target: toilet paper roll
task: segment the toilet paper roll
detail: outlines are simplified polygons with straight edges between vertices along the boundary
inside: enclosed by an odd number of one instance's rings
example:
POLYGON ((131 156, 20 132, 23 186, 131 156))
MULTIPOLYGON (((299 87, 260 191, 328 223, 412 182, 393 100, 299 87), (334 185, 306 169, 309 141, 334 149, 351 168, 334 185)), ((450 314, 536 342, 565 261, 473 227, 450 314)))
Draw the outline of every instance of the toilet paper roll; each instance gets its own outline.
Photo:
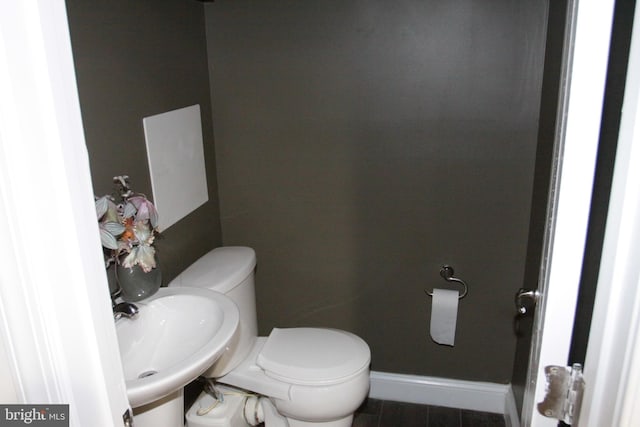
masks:
POLYGON ((432 338, 436 343, 445 345, 454 346, 456 328, 459 296, 458 291, 439 289, 433 289, 430 329, 430 333, 432 338))

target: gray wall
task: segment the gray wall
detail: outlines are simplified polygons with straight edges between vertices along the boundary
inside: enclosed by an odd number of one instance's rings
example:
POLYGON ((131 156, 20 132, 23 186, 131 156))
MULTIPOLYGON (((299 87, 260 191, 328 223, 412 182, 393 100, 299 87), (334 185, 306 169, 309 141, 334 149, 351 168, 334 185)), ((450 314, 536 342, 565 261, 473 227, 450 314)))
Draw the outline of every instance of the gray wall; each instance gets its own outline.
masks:
POLYGON ((546 16, 546 0, 521 2, 437 1, 268 1, 220 0, 208 5, 186 0, 95 1, 67 0, 67 5, 84 123, 96 195, 111 192, 111 176, 128 173, 136 190, 151 194, 141 118, 195 103, 201 104, 210 202, 165 232, 158 244, 167 281, 210 248, 222 244, 218 206, 222 211, 223 244, 251 245, 258 251, 258 308, 262 334, 274 326, 321 325, 353 330, 370 342, 375 370, 508 383, 514 358, 513 295, 523 283, 535 155, 546 16), (440 347, 428 338, 429 301, 422 290, 447 286, 438 275, 439 264, 447 262, 470 284, 470 295, 461 302, 456 347, 440 347), (217 200, 216 150, 221 200, 217 200), (208 45, 209 75, 205 39, 205 15, 208 45), (211 116, 215 127, 215 151, 211 116))
POLYGON ((219 0, 205 6, 223 238, 225 245, 250 245, 258 251, 257 291, 260 330, 265 334, 274 326, 316 325, 343 328, 361 335, 371 345, 373 370, 508 383, 511 377, 516 339, 513 329, 515 291, 523 285, 533 180, 546 25, 546 0, 512 2, 411 0, 311 1, 219 0), (450 263, 470 287, 469 294, 460 304, 455 348, 439 346, 428 337, 430 300, 422 290, 436 287, 451 288, 438 276, 441 263, 450 263))
POLYGON ((210 201, 164 232, 157 245, 165 283, 208 250, 221 244, 214 148, 207 64, 203 6, 200 2, 181 0, 112 0, 106 1, 66 0, 86 140, 89 152, 93 183, 96 195, 112 193, 112 176, 123 174, 130 175, 133 189, 152 196, 142 123, 144 117, 195 104, 201 105, 205 157, 210 201))

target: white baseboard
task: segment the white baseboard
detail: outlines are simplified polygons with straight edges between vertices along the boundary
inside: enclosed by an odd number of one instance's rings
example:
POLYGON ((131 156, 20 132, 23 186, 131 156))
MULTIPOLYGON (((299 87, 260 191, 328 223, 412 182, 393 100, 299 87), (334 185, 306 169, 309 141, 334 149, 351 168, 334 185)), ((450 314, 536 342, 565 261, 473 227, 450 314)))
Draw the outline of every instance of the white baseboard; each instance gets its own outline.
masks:
POLYGON ((509 421, 507 427, 519 427, 518 417, 512 390, 510 385, 432 377, 388 373, 372 371, 370 378, 370 388, 369 397, 376 399, 414 403, 457 408, 494 413, 504 414, 509 421))
POLYGON ((506 427, 520 427, 520 417, 518 412, 514 393, 513 392, 513 388, 509 386, 509 392, 506 398, 505 407, 505 413, 506 427))

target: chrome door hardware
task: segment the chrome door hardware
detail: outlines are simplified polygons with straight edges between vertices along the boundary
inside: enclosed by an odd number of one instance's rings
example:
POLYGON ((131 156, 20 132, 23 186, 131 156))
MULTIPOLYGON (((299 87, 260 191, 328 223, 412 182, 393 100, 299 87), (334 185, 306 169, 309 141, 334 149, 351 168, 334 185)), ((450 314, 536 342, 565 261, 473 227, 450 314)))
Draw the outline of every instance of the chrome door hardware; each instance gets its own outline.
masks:
MULTIPOLYGON (((466 282, 458 278, 454 277, 454 271, 452 267, 448 265, 442 265, 440 272, 440 276, 448 282, 454 282, 459 284, 463 286, 464 290, 463 290, 462 294, 459 295, 458 299, 464 298, 468 293, 468 286, 466 282)), ((432 297, 434 293, 424 290, 426 294, 432 297)))
POLYGON ((545 373, 547 382, 546 393, 543 402, 538 403, 538 411, 546 417, 557 419, 569 425, 578 425, 578 419, 585 387, 585 384, 582 373, 582 365, 573 363, 572 367, 560 366, 545 366, 545 373))
POLYGON ((540 293, 537 289, 533 290, 527 290, 522 288, 518 290, 515 296, 515 302, 516 308, 519 314, 523 315, 525 314, 536 305, 540 297, 540 293))
POLYGON ((122 417, 123 417, 123 426, 126 427, 133 427, 134 425, 133 416, 130 409, 127 409, 124 413, 122 417))

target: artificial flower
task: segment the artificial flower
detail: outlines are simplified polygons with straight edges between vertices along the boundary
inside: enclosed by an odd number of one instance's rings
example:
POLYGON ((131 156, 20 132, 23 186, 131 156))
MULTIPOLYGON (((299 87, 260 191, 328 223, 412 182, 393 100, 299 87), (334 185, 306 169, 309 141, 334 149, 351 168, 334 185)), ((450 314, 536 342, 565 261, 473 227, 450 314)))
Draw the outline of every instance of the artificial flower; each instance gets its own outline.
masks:
POLYGON ((158 213, 153 204, 142 194, 138 194, 129 189, 128 176, 118 176, 113 179, 120 187, 120 199, 117 205, 114 196, 104 196, 96 199, 95 204, 102 245, 106 250, 106 263, 107 267, 112 263, 118 263, 129 269, 138 264, 146 273, 156 267, 154 241, 157 231, 158 213))

